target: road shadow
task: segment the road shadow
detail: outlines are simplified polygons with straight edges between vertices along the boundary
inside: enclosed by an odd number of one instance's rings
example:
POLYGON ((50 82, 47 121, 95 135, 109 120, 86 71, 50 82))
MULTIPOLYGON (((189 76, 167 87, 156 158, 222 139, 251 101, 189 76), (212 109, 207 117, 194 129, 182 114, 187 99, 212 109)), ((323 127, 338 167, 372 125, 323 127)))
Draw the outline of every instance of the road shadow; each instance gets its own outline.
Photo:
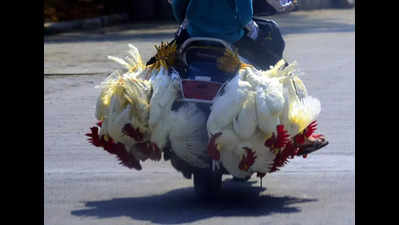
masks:
POLYGON ((86 208, 72 211, 71 214, 75 216, 85 216, 101 218, 108 218, 126 216, 136 220, 149 221, 153 223, 174 224, 189 223, 213 217, 248 216, 263 216, 275 213, 297 213, 301 211, 298 207, 293 205, 315 201, 318 199, 300 198, 289 196, 282 196, 262 195, 266 188, 252 185, 256 181, 243 183, 230 180, 223 182, 223 189, 221 193, 213 199, 204 200, 197 197, 192 187, 177 189, 163 194, 147 196, 126 198, 118 198, 107 200, 95 201, 91 201, 84 203, 86 208))

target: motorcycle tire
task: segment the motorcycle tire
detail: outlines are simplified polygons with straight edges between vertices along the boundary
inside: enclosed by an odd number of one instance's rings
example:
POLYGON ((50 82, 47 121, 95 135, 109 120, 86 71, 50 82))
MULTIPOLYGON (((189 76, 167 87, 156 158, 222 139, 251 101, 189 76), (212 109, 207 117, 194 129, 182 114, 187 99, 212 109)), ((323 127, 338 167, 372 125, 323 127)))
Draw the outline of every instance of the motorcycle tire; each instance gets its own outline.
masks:
POLYGON ((218 173, 213 173, 215 172, 208 170, 210 171, 203 171, 195 172, 193 178, 194 188, 197 195, 201 198, 207 199, 215 197, 217 193, 221 190, 222 184, 222 174, 218 173))

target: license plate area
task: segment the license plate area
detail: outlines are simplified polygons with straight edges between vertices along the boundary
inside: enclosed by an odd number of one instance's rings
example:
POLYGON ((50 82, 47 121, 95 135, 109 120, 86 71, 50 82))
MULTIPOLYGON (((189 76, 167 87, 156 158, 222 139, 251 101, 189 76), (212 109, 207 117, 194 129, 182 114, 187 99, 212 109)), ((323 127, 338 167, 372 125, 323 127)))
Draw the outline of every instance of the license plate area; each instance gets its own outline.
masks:
POLYGON ((218 93, 222 87, 223 83, 209 81, 197 80, 190 80, 186 79, 181 81, 181 87, 183 100, 188 101, 211 103, 212 103, 214 98, 218 93))

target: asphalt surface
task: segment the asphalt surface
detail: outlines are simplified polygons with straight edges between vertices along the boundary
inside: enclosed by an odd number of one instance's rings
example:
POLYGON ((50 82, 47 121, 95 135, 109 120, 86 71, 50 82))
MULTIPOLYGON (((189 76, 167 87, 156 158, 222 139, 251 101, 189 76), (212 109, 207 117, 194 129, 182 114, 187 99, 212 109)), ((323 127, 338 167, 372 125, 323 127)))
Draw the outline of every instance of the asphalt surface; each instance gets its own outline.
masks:
POLYGON ((330 144, 323 149, 310 155, 305 159, 297 157, 279 171, 265 176, 262 188, 255 176, 247 183, 232 182, 230 175, 224 177, 223 191, 217 200, 209 201, 200 200, 195 196, 192 181, 186 179, 167 162, 144 162, 142 171, 130 170, 119 165, 115 157, 89 144, 84 135, 96 121, 94 116, 96 99, 100 89, 93 88, 105 78, 106 74, 121 67, 108 59, 106 55, 125 56, 130 42, 137 47, 146 61, 155 52, 154 45, 172 38, 176 25, 169 23, 159 25, 149 24, 116 26, 88 32, 68 33, 45 37, 44 49, 44 222, 48 225, 108 224, 246 224, 269 225, 298 225, 302 224, 345 225, 355 224, 355 87, 355 10, 322 10, 293 13, 276 17, 286 41, 285 57, 291 62, 296 60, 303 73, 301 76, 310 94, 320 99, 322 110, 319 120, 319 131, 329 138, 330 144))

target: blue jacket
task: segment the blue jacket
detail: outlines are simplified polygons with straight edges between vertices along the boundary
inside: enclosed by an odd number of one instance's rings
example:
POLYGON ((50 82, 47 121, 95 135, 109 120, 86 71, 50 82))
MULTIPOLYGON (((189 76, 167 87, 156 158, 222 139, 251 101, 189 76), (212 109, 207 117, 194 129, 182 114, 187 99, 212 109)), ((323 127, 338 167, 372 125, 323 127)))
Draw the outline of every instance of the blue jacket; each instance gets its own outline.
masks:
POLYGON ((252 0, 173 0, 172 8, 174 16, 179 24, 183 22, 183 21, 186 16, 189 22, 187 29, 188 33, 193 37, 204 36, 218 38, 226 41, 230 43, 234 43, 243 37, 244 33, 244 26, 248 24, 252 20, 253 12, 252 0))

